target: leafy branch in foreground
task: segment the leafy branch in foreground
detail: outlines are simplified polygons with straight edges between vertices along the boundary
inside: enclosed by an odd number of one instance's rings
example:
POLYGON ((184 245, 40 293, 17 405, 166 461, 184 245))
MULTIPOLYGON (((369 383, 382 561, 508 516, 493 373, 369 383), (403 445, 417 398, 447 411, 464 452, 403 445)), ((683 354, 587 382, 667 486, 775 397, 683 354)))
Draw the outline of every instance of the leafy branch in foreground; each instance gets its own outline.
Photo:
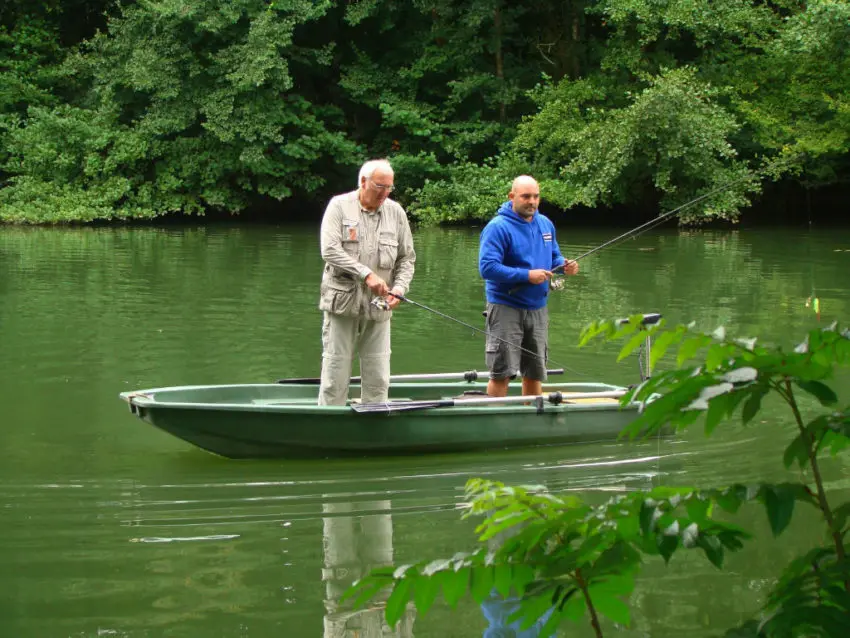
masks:
MULTIPOLYGON (((624 600, 634 589, 634 580, 642 555, 661 556, 668 562, 678 549, 700 549, 714 565, 721 567, 726 551, 740 549, 748 535, 738 527, 713 519, 715 505, 732 512, 745 500, 761 497, 767 488, 747 488, 741 485, 731 490, 698 492, 688 489, 658 488, 646 494, 619 495, 595 507, 574 496, 558 496, 539 486, 508 486, 495 482, 472 478, 467 484, 467 516, 483 515, 485 519, 477 528, 478 540, 487 547, 472 553, 459 553, 451 558, 375 570, 346 593, 360 605, 388 585, 394 586, 385 609, 388 623, 397 623, 408 601, 413 600, 419 613, 426 613, 440 593, 452 607, 467 593, 480 605, 494 591, 504 597, 515 595, 521 600, 514 617, 524 630, 546 616, 541 635, 550 635, 563 619, 578 620, 587 615, 598 637, 602 635, 600 615, 626 626, 630 621, 630 612, 624 600)), ((789 496, 810 500, 809 494, 787 492, 789 496)))
MULTIPOLYGON (((792 352, 757 345, 756 339, 729 339, 722 328, 706 335, 684 325, 665 331, 663 321, 648 330, 657 337, 649 355, 652 369, 672 347, 678 347, 677 369, 658 373, 633 389, 621 400, 643 402, 641 414, 623 433, 626 437, 647 436, 669 425, 682 430, 704 415, 707 436, 740 408, 744 424, 752 422, 767 394, 774 393, 787 403, 798 432, 785 450, 783 462, 811 474, 811 482, 731 486, 723 489, 668 487, 619 495, 602 504, 590 504, 575 495, 561 496, 538 486, 510 486, 475 478, 466 483, 466 516, 484 516, 476 531, 481 549, 443 559, 375 570, 352 586, 344 597, 360 605, 388 587, 393 588, 386 605, 386 620, 394 626, 410 601, 425 615, 440 594, 452 608, 466 594, 480 604, 494 596, 517 601, 509 620, 523 629, 535 627, 539 636, 551 636, 562 621, 588 619, 596 637, 602 636, 605 619, 624 626, 630 624, 628 601, 644 558, 662 557, 667 562, 680 549, 697 549, 720 569, 727 551, 740 550, 750 535, 726 520, 745 503, 756 502, 764 506, 772 533, 777 537, 789 526, 798 502, 813 506, 823 517, 830 542, 805 554, 787 567, 765 603, 763 622, 752 621, 730 631, 729 636, 845 636, 850 608, 850 575, 844 542, 850 516, 850 503, 835 507, 829 503, 819 465, 819 453, 828 449, 835 455, 850 444, 850 409, 834 411, 838 397, 826 383, 836 367, 850 363, 850 332, 833 327, 812 331, 792 352), (801 391, 832 410, 806 422, 797 397, 801 391)), ((625 340, 620 359, 634 351, 647 335, 638 316, 593 324, 582 333, 582 345, 598 338, 625 340)))
MULTIPOLYGON (((774 615, 758 630, 764 635, 835 635, 830 613, 850 613, 850 578, 844 542, 850 503, 834 509, 827 497, 818 456, 825 449, 836 455, 850 444, 850 406, 835 411, 839 396, 826 382, 834 376, 835 368, 850 365, 850 330, 834 324, 822 329, 814 329, 792 350, 758 345, 756 338, 729 338, 722 326, 710 334, 695 331, 691 325, 665 330, 663 320, 648 330, 656 339, 649 353, 651 370, 675 346, 677 369, 656 374, 630 391, 621 400, 645 402, 640 416, 622 433, 629 436, 648 435, 667 425, 683 430, 704 415, 705 434, 709 436, 720 423, 732 417, 739 408, 743 425, 751 424, 767 395, 776 394, 788 407, 798 433, 786 447, 782 460, 787 469, 796 464, 801 472, 810 472, 812 486, 801 482, 800 487, 810 493, 823 518, 832 547, 816 549, 817 561, 809 556, 789 565, 765 609, 774 615), (807 395, 829 411, 806 421, 798 395, 807 395)), ((582 346, 599 337, 607 341, 628 338, 620 353, 620 359, 632 352, 645 337, 638 314, 628 319, 593 323, 582 332, 582 346)))

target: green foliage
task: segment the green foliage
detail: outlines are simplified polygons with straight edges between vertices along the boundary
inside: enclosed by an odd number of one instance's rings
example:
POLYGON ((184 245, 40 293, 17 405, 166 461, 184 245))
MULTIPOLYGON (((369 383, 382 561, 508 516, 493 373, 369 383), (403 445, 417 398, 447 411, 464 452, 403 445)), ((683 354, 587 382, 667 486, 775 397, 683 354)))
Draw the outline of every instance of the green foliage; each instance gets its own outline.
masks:
MULTIPOLYGON (((754 418, 765 395, 771 392, 782 398, 798 415, 795 389, 813 397, 826 406, 834 405, 838 397, 823 383, 833 375, 834 366, 850 365, 850 333, 835 326, 809 332, 805 341, 789 352, 779 348, 759 345, 755 338, 728 338, 722 326, 710 335, 698 332, 686 326, 679 326, 673 330, 663 331, 664 319, 649 329, 648 334, 657 337, 649 354, 651 370, 671 349, 675 347, 677 369, 655 375, 631 390, 622 400, 645 402, 645 408, 624 434, 634 436, 643 433, 650 435, 666 425, 682 428, 689 426, 704 415, 706 433, 710 434, 717 425, 741 408, 741 418, 745 425, 754 418)), ((614 321, 593 323, 583 330, 580 343, 584 345, 597 338, 620 339, 640 331, 640 315, 622 323, 614 321)), ((827 432, 837 432, 843 417, 830 415, 809 425, 809 432, 825 438, 827 432)), ((621 357, 636 345, 632 339, 624 348, 621 357)))
POLYGON ((736 219, 759 193, 763 157, 804 157, 769 175, 814 186, 846 182, 850 144, 850 4, 839 0, 792 1, 584 0, 566 3, 546 2, 337 0, 160 0, 132 3, 85 0, 8 1, 0 11, 0 220, 32 223, 201 213, 212 208, 237 213, 258 198, 320 198, 350 187, 356 166, 369 157, 389 156, 398 166, 400 200, 425 224, 491 218, 514 176, 529 172, 540 179, 544 199, 560 208, 622 205, 669 211, 729 183, 733 185, 678 214, 681 223, 736 219), (60 152, 57 174, 43 170, 45 148, 61 148, 60 130, 83 131, 94 123, 109 128, 60 152), (139 151, 110 158, 116 147, 139 151), (66 171, 71 157, 80 163, 66 171))
POLYGON ((261 0, 243 0, 225 3, 158 2, 129 7, 121 18, 112 21, 109 35, 101 34, 89 43, 85 53, 69 62, 69 67, 92 84, 86 105, 48 110, 31 108, 26 126, 10 134, 7 171, 15 175, 0 196, 0 220, 35 222, 153 216, 176 212, 201 214, 210 207, 239 212, 256 193, 279 199, 291 196, 296 188, 310 193, 325 182, 318 168, 332 161, 352 161, 356 147, 340 133, 330 131, 326 123, 340 117, 338 108, 317 107, 291 91, 294 82, 290 69, 295 27, 321 16, 329 4, 306 1, 271 7, 261 0))
MULTIPOLYGON (((642 555, 660 556, 668 562, 678 549, 697 549, 718 566, 722 565, 725 551, 740 549, 747 535, 734 525, 718 521, 711 515, 713 494, 659 487, 648 494, 619 495, 600 506, 592 506, 575 497, 560 497, 538 486, 506 486, 497 482, 473 479, 466 484, 468 515, 485 517, 477 529, 479 542, 496 548, 456 554, 453 558, 375 570, 346 593, 360 605, 389 584, 394 586, 386 610, 387 622, 395 625, 408 601, 413 601, 419 613, 425 614, 440 593, 451 607, 467 594, 480 604, 495 591, 502 596, 518 595, 520 603, 514 619, 523 618, 525 629, 545 614, 550 613, 540 636, 550 635, 562 620, 578 620, 598 613, 614 622, 629 625, 630 615, 624 600, 631 594, 642 555)), ((728 494, 725 499, 747 498, 750 492, 744 489, 728 494)))
POLYGON ((754 140, 766 149, 788 148, 806 153, 811 158, 806 167, 812 181, 831 181, 835 179, 835 164, 829 158, 846 154, 850 147, 850 90, 846 80, 850 75, 850 53, 846 44, 850 38, 850 4, 830 0, 808 2, 806 10, 790 15, 774 38, 765 45, 763 55, 756 59, 746 58, 739 61, 728 81, 736 87, 734 107, 749 123, 754 133, 754 140))
POLYGON ((629 355, 648 334, 656 338, 649 356, 656 374, 632 390, 621 400, 642 402, 642 413, 623 434, 651 433, 668 424, 683 429, 704 414, 707 435, 741 408, 743 424, 752 423, 766 394, 774 393, 786 402, 799 432, 784 454, 785 464, 810 473, 811 481, 753 485, 736 484, 722 489, 659 487, 647 492, 622 493, 601 504, 591 504, 576 496, 560 496, 538 486, 511 486, 475 478, 466 484, 466 515, 485 518, 476 529, 481 549, 446 559, 378 569, 354 584, 345 595, 361 605, 388 587, 393 588, 386 607, 386 620, 394 626, 409 601, 424 615, 440 594, 452 607, 466 594, 479 604, 495 593, 504 598, 513 597, 519 603, 509 622, 520 621, 522 629, 538 624, 541 636, 551 636, 562 621, 588 620, 596 636, 603 636, 603 619, 625 626, 631 621, 627 604, 643 561, 659 556, 668 563, 679 550, 696 549, 718 568, 722 568, 726 552, 740 550, 751 535, 726 520, 748 504, 761 504, 774 537, 788 529, 799 502, 824 519, 827 541, 789 564, 765 602, 763 622, 751 621, 726 633, 730 637, 845 636, 850 606, 850 572, 844 543, 850 517, 850 502, 836 508, 828 501, 818 463, 818 453, 828 449, 835 453, 850 444, 850 409, 831 410, 805 424, 798 396, 800 392, 824 407, 833 408, 839 398, 827 384, 836 367, 850 365, 850 330, 833 327, 810 331, 804 341, 790 351, 758 344, 755 338, 729 338, 722 327, 709 334, 681 325, 667 331, 662 321, 646 329, 638 314, 625 320, 594 322, 582 332, 582 346, 596 339, 625 341, 619 358, 629 355), (676 352, 674 369, 657 373, 658 363, 676 352))
POLYGON ((672 210, 699 195, 735 180, 741 180, 738 188, 731 188, 684 211, 679 217, 684 221, 711 218, 735 218, 739 209, 748 203, 747 194, 758 188, 742 178, 749 172, 744 164, 735 160, 736 153, 728 140, 738 127, 733 115, 717 103, 718 91, 698 79, 695 69, 680 68, 646 78, 646 87, 634 93, 628 91, 622 106, 609 106, 614 88, 583 81, 574 86, 568 80, 544 93, 542 107, 538 115, 522 125, 514 146, 520 154, 538 158, 538 172, 557 178, 562 184, 547 189, 547 198, 565 209, 580 203, 589 207, 628 202, 648 181, 661 196, 662 209, 672 210))
POLYGON ((410 212, 417 217, 421 224, 430 225, 465 221, 471 219, 487 219, 493 216, 502 202, 506 200, 513 177, 500 166, 495 166, 488 163, 481 165, 470 163, 456 164, 451 175, 433 180, 427 180, 422 187, 413 193, 414 202, 410 207, 410 212))

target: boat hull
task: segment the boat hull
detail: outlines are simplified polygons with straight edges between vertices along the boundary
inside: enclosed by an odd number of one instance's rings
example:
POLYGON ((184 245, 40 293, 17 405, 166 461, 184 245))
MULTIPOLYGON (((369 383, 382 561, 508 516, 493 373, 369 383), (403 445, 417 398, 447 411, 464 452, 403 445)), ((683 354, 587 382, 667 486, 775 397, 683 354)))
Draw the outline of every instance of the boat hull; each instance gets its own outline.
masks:
MULTIPOLYGON (((521 404, 437 407, 419 410, 357 413, 349 407, 316 406, 316 386, 284 386, 266 384, 258 385, 189 387, 142 391, 122 394, 134 414, 145 421, 200 448, 227 458, 289 458, 293 459, 463 452, 612 440, 635 418, 638 405, 621 406, 615 399, 538 406, 521 404)), ((463 396, 464 392, 482 393, 484 385, 471 384, 419 384, 393 387, 394 399, 403 396, 414 400, 439 396, 463 396)), ((605 384, 560 384, 557 391, 604 391, 618 388, 605 384)))

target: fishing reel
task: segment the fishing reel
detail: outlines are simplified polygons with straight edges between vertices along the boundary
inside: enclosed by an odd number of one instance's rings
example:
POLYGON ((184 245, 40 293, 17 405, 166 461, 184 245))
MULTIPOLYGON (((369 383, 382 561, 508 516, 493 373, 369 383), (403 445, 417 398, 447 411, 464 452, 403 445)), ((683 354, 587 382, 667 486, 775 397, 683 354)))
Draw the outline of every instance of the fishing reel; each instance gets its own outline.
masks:
POLYGON ((380 310, 386 311, 390 310, 389 303, 385 297, 375 297, 371 300, 370 304, 380 310))

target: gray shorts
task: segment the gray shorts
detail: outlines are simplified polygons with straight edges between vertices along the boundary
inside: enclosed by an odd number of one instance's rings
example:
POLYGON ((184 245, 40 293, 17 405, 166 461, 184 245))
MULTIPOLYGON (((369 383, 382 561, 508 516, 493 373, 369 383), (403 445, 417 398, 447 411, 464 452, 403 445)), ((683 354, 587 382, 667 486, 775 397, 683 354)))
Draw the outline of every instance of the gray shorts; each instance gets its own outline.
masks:
POLYGON ((535 310, 523 310, 500 304, 488 304, 486 315, 486 363, 492 379, 514 378, 519 371, 520 376, 533 380, 545 381, 547 377, 546 372, 546 362, 548 358, 548 330, 549 324, 547 307, 535 310))

